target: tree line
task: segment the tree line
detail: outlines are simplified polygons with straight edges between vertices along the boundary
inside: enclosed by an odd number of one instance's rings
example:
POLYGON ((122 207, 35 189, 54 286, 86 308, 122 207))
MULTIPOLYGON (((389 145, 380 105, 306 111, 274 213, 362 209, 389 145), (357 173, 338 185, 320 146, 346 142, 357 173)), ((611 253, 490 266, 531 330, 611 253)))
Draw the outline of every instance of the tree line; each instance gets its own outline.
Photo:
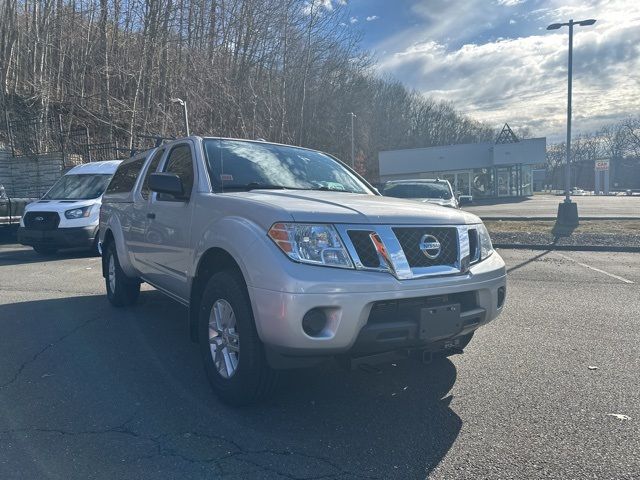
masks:
POLYGON ((133 146, 137 134, 146 132, 175 137, 184 133, 180 108, 170 102, 175 96, 187 101, 192 132, 196 134, 264 139, 322 149, 349 161, 351 154, 351 112, 356 114, 354 134, 360 169, 373 179, 377 178, 377 152, 386 149, 419 147, 491 140, 495 134, 494 130, 457 112, 453 106, 408 90, 401 83, 375 75, 373 58, 361 48, 360 34, 350 26, 348 9, 339 2, 315 0, 2 0, 0 7, 0 102, 12 117, 64 114, 66 131, 82 125, 89 127, 93 141, 133 146))
MULTIPOLYGON (((572 168, 572 186, 591 190, 594 185, 594 161, 601 159, 609 159, 610 164, 612 188, 638 188, 640 180, 640 116, 626 118, 621 121, 605 125, 595 132, 585 133, 572 138, 570 161, 572 168)), ((563 176, 566 163, 566 141, 547 146, 547 180, 557 188, 563 188, 563 176)))

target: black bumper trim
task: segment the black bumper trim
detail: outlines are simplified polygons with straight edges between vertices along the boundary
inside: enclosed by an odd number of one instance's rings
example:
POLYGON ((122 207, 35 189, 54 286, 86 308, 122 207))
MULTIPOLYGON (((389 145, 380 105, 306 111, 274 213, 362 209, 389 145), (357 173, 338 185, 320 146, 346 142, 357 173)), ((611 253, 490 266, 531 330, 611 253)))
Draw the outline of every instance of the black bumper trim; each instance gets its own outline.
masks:
POLYGON ((85 227, 59 228, 51 230, 44 230, 28 229, 24 227, 19 227, 17 235, 18 242, 24 245, 40 247, 38 246, 44 246, 60 248, 90 247, 92 246, 98 231, 98 226, 89 226, 85 227))

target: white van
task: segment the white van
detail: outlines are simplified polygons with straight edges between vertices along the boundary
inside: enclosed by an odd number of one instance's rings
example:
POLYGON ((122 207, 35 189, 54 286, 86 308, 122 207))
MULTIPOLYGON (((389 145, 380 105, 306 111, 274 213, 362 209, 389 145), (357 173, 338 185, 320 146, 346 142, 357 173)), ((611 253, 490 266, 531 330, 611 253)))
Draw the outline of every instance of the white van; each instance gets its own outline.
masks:
POLYGON ((31 246, 40 254, 54 254, 59 249, 85 247, 97 253, 99 215, 103 194, 121 161, 120 160, 87 163, 74 167, 58 180, 41 199, 26 206, 18 231, 18 240, 21 244, 31 246))

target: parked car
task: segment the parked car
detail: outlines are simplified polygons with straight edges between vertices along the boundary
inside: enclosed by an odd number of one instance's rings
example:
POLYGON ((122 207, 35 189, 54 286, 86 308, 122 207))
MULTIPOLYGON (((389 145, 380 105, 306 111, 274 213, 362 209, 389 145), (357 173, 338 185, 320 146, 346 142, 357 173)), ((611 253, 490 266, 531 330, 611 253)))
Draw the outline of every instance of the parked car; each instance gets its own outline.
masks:
POLYGON ((381 193, 385 196, 408 199, 424 202, 432 203, 443 206, 455 208, 459 208, 459 203, 448 180, 440 179, 412 179, 408 180, 394 180, 386 182, 381 193))
POLYGON ((97 254, 99 212, 103 194, 119 164, 119 160, 96 162, 79 165, 71 169, 56 182, 41 199, 27 205, 18 230, 18 240, 21 244, 31 246, 38 253, 48 255, 54 254, 60 249, 77 247, 91 249, 97 254))
POLYGON ((0 184, 0 228, 10 228, 17 227, 19 224, 25 208, 27 204, 38 199, 18 197, 18 198, 9 196, 6 191, 4 185, 0 184))
POLYGON ((123 161, 101 203, 100 228, 103 272, 108 300, 116 307, 134 304, 145 281, 189 308, 188 322, 192 339, 198 343, 208 379, 217 395, 230 404, 242 404, 261 398, 272 389, 277 369, 309 365, 332 356, 346 363, 383 352, 404 352, 428 361, 434 355, 460 354, 478 328, 494 319, 502 311, 506 293, 505 263, 493 248, 487 230, 477 215, 378 195, 368 183, 345 164, 321 152, 303 148, 249 140, 191 137, 164 144, 147 156, 123 161))

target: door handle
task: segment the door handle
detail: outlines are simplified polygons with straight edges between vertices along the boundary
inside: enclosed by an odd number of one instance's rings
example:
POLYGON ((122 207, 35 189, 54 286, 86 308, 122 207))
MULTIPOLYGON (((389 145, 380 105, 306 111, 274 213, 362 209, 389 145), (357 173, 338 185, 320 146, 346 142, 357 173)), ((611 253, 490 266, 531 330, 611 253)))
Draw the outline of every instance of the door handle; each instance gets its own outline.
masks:
POLYGON ((151 219, 155 219, 156 217, 155 213, 147 213, 147 218, 151 219))

